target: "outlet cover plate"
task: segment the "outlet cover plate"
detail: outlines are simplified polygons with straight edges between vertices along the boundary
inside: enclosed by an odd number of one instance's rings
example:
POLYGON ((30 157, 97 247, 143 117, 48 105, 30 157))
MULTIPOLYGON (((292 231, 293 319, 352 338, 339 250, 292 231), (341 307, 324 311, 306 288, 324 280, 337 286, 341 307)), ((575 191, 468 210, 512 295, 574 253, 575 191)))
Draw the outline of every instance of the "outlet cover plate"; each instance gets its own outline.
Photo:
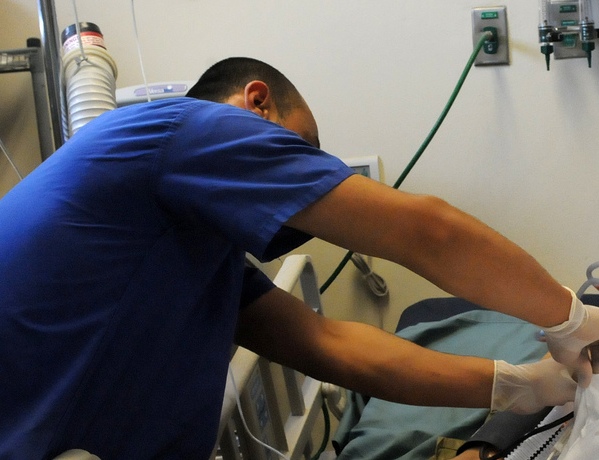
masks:
POLYGON ((477 44, 486 27, 496 28, 497 34, 497 38, 498 44, 496 53, 492 54, 486 53, 484 48, 480 50, 475 61, 475 66, 505 65, 509 65, 509 50, 506 6, 497 6, 493 7, 478 7, 472 9, 472 29, 473 45, 477 44))

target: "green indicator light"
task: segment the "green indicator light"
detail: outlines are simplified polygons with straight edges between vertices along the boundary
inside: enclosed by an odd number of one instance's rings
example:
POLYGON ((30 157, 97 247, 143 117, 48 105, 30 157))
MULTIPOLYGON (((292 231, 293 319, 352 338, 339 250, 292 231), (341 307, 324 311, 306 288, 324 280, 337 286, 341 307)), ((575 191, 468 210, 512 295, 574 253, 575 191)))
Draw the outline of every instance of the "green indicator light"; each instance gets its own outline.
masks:
POLYGON ((573 4, 568 4, 566 5, 560 5, 560 10, 559 8, 560 13, 576 13, 577 11, 577 5, 573 4))
POLYGON ((481 15, 481 19, 497 19, 499 15, 497 11, 493 11, 491 12, 482 12, 481 15))

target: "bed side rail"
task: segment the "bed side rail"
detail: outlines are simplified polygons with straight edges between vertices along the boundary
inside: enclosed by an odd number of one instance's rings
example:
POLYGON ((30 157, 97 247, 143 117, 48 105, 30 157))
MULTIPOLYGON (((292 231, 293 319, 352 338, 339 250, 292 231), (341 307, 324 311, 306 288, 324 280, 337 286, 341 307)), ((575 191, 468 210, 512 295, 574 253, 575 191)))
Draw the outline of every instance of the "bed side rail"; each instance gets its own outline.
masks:
MULTIPOLYGON (((277 459, 279 456, 250 437, 246 431, 244 424, 257 439, 281 452, 289 459, 310 458, 312 448, 311 435, 314 424, 322 405, 321 382, 306 376, 286 367, 272 364, 265 359, 246 349, 239 347, 232 358, 223 404, 219 430, 219 442, 212 459, 223 460, 251 459, 262 460, 277 459), (283 420, 281 405, 289 409, 289 415, 283 420), (275 378, 282 375, 283 385, 275 386, 275 378), (285 387, 284 395, 287 400, 281 402, 281 390, 277 391, 281 386, 285 387)), ((288 292, 292 292, 299 282, 304 301, 315 311, 322 314, 322 308, 316 274, 309 255, 292 255, 287 257, 274 280, 274 284, 288 292)))

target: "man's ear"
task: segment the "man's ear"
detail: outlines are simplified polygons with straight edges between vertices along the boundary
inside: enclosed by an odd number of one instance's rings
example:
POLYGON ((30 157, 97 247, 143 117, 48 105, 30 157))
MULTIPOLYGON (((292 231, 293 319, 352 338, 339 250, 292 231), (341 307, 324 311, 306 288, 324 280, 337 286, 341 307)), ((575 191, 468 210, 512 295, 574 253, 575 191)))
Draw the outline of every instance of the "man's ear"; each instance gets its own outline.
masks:
POLYGON ((276 112, 276 108, 272 99, 270 90, 267 84, 259 80, 254 80, 247 84, 244 90, 245 108, 268 120, 275 120, 277 116, 276 112))

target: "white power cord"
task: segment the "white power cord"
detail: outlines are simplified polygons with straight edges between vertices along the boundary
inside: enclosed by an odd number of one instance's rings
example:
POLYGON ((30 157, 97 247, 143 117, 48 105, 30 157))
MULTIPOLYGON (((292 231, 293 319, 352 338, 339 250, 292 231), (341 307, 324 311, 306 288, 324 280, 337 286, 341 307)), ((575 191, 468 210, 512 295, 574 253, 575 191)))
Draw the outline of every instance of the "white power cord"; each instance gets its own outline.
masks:
POLYGON ((0 140, 0 148, 15 172, 19 178, 19 180, 23 180, 23 176, 13 161, 8 152, 8 151, 5 146, 1 139, 0 140))
POLYGON ((342 417, 347 404, 347 390, 331 383, 323 382, 321 388, 322 393, 326 400, 329 411, 340 421, 342 417))
POLYGON ((229 367, 228 373, 230 378, 235 395, 236 399, 237 406, 244 428, 247 433, 255 442, 274 453, 284 460, 291 460, 287 456, 273 447, 265 443, 252 434, 248 426, 244 415, 241 407, 240 394, 237 387, 233 374, 231 367, 229 367))
POLYGON ((595 262, 588 266, 586 271, 587 279, 582 285, 577 292, 576 295, 579 299, 585 293, 588 288, 592 286, 599 290, 599 278, 593 275, 593 273, 599 266, 599 262, 595 262))
POLYGON ((371 267, 362 255, 354 252, 351 257, 351 260, 356 267, 362 274, 370 289, 377 297, 383 297, 388 295, 388 288, 384 279, 372 271, 371 267))
POLYGON ((81 36, 81 32, 80 25, 76 0, 72 0, 73 12, 74 12, 75 20, 76 34, 80 52, 82 57, 78 60, 78 64, 84 61, 88 61, 83 44, 81 36))
POLYGON ((134 0, 131 0, 131 9, 133 25, 136 43, 139 63, 144 84, 146 91, 146 97, 148 102, 150 102, 151 98, 148 84, 143 63, 142 56, 141 48, 138 31, 135 10, 134 0))

